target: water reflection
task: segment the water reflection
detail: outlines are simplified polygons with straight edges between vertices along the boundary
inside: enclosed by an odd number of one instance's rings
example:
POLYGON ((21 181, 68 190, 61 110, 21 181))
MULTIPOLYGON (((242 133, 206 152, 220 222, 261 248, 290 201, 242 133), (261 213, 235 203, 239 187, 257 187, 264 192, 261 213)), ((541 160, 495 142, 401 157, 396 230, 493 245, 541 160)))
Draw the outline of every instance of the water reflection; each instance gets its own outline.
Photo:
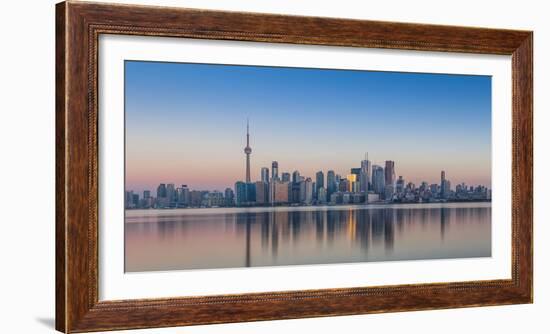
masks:
POLYGON ((417 205, 382 207, 354 206, 348 207, 331 207, 305 210, 301 209, 231 210, 220 209, 171 211, 128 212, 125 225, 126 271, 136 271, 288 265, 444 258, 482 257, 491 255, 491 203, 470 203, 466 204, 448 204, 435 206, 417 205))

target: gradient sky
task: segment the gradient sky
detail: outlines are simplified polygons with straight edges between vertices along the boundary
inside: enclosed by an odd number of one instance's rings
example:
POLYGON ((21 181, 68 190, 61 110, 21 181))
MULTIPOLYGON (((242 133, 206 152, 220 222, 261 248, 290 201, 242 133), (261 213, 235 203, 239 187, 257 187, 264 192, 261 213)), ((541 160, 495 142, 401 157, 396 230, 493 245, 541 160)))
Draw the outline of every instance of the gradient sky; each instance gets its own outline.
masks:
POLYGON ((246 118, 250 118, 251 148, 251 171, 253 181, 259 179, 260 167, 270 167, 273 160, 279 161, 279 173, 299 170, 302 175, 314 178, 315 171, 332 169, 345 176, 353 166, 358 168, 367 151, 373 164, 384 166, 384 160, 395 160, 396 176, 402 175, 406 181, 437 183, 443 169, 454 186, 458 183, 491 185, 491 76, 477 76, 291 68, 125 61, 126 168, 126 190, 155 190, 159 183, 187 184, 193 189, 222 190, 245 178, 246 118))

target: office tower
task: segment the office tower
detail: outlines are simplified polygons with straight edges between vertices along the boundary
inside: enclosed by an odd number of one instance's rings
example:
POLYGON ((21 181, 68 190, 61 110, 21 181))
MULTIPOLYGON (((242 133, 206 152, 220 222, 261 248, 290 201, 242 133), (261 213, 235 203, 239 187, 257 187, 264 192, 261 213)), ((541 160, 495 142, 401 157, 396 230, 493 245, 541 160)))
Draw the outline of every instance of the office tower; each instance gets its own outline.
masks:
POLYGON ((133 193, 133 191, 125 191, 125 208, 128 209, 132 207, 133 193))
POLYGON ((272 181, 273 192, 272 203, 275 204, 285 204, 289 202, 290 184, 290 182, 274 181, 273 183, 272 181))
MULTIPOLYGON (((348 181, 347 185, 347 189, 346 191, 352 192, 353 190, 353 186, 357 181, 357 174, 353 173, 348 175, 347 174, 346 180, 348 181)), ((352 170, 353 172, 353 169, 352 170)))
POLYGON ((246 183, 246 201, 248 204, 252 203, 256 201, 256 185, 253 183, 246 183))
POLYGON ((248 118, 247 120, 247 132, 246 136, 247 144, 245 148, 244 147, 244 152, 246 155, 246 177, 245 181, 246 183, 250 183, 251 182, 250 171, 250 155, 252 151, 252 150, 249 144, 249 127, 248 118))
POLYGON ((138 208, 139 206, 139 194, 132 194, 132 207, 134 208, 138 208))
POLYGON ((226 188, 224 193, 225 203, 226 206, 232 206, 235 204, 234 200, 234 191, 230 188, 226 188))
POLYGON ((316 173, 315 184, 314 194, 317 199, 318 199, 318 197, 319 189, 324 188, 324 174, 321 170, 316 173))
POLYGON ((295 183, 299 183, 301 178, 300 175, 299 170, 298 172, 297 170, 292 173, 292 182, 295 183))
POLYGON ((324 204, 327 203, 327 192, 326 188, 322 187, 320 188, 318 188, 317 202, 320 204, 324 204))
POLYGON ((237 206, 241 206, 246 204, 247 202, 247 187, 245 182, 239 181, 235 183, 235 203, 237 206))
POLYGON ((368 192, 370 188, 371 172, 371 164, 369 160, 368 159, 368 152, 367 154, 366 159, 361 161, 361 167, 359 180, 360 184, 360 191, 363 192, 368 192))
POLYGON ((376 165, 372 165, 372 183, 373 191, 378 194, 383 195, 384 195, 385 191, 385 176, 384 169, 380 166, 376 165))
POLYGON ((291 179, 290 174, 291 173, 283 172, 281 176, 282 181, 285 182, 290 182, 291 179))
POLYGON ((392 185, 392 187, 395 183, 395 162, 393 161, 387 160, 389 161, 385 161, 385 184, 388 185, 392 185))
POLYGON ((356 175, 356 180, 359 180, 360 176, 361 168, 351 168, 350 171, 350 173, 356 175))
POLYGON ((337 191, 337 186, 335 176, 335 174, 333 170, 329 170, 327 173, 327 198, 330 202, 331 195, 335 192, 337 191))
POLYGON ((389 201, 393 199, 394 190, 394 186, 391 184, 387 184, 385 187, 384 196, 385 200, 387 200, 389 201))
POLYGON ((351 187, 350 181, 347 179, 340 179, 340 182, 338 182, 338 191, 343 192, 349 192, 351 187))
POLYGON ((273 161, 272 164, 272 180, 277 180, 279 179, 278 174, 278 163, 277 161, 273 161))
MULTIPOLYGON (((300 198, 300 186, 303 181, 299 181, 295 182, 292 182, 290 185, 291 188, 290 189, 289 202, 295 203, 299 203, 301 201, 300 198)), ((300 180, 300 178, 298 175, 298 180, 300 180)))
POLYGON ((212 191, 214 192, 209 192, 207 195, 206 202, 207 207, 215 207, 224 206, 224 200, 223 195, 221 192, 217 191, 212 191))
POLYGON ((269 184, 266 182, 261 181, 257 181, 255 184, 256 189, 255 190, 255 199, 256 203, 260 205, 264 205, 269 203, 269 184))
POLYGON ((446 176, 445 171, 441 171, 441 175, 440 190, 441 194, 440 192, 441 197, 445 197, 446 191, 445 186, 446 180, 446 176))
POLYGON ((175 202, 175 188, 174 184, 170 183, 171 184, 167 184, 166 189, 166 195, 167 201, 169 204, 175 202))
POLYGON ((157 207, 160 208, 164 208, 168 206, 167 189, 166 185, 162 183, 157 187, 157 207))
POLYGON ((304 194, 303 195, 303 203, 306 204, 311 204, 313 200, 313 184, 312 179, 308 177, 305 181, 303 181, 304 194))
POLYGON ((192 190, 190 193, 190 206, 195 207, 199 207, 202 205, 203 197, 203 192, 196 190, 192 190))
POLYGON ((182 185, 181 188, 178 188, 178 197, 177 199, 178 203, 182 204, 182 205, 186 206, 190 204, 190 191, 187 185, 182 185))
POLYGON ((305 202, 306 194, 306 189, 305 180, 300 182, 299 183, 299 202, 301 203, 305 202))
POLYGON ((432 195, 434 195, 438 194, 440 192, 439 190, 440 186, 437 184, 431 184, 430 187, 430 193, 431 191, 432 195))
POLYGON ((166 196, 166 185, 162 183, 157 187, 157 198, 165 198, 166 196))
POLYGON ((261 169, 261 181, 264 182, 269 183, 269 168, 265 167, 264 167, 262 168, 261 169))
POLYGON ((398 194, 399 194, 403 193, 405 189, 405 181, 402 176, 399 176, 398 181, 397 179, 395 189, 398 194))
POLYGON ((144 190, 143 194, 143 198, 147 200, 151 197, 150 194, 151 193, 150 190, 144 190))

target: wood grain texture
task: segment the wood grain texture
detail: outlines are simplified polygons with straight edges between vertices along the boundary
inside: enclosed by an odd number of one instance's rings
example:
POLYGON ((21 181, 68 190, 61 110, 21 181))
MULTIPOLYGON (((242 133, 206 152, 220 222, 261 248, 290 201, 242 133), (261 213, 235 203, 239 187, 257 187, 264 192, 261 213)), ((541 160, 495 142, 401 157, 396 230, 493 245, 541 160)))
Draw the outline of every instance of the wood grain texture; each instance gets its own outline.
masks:
POLYGON ((56 327, 59 331, 72 332, 154 327, 339 315, 526 303, 532 302, 532 168, 533 158, 532 125, 533 91, 532 32, 508 30, 290 16, 76 2, 69 1, 56 5, 56 302, 56 327), (513 168, 512 231, 512 279, 502 280, 297 291, 233 295, 116 301, 98 301, 97 215, 98 211, 97 156, 97 83, 98 39, 101 34, 115 34, 232 40, 432 51, 512 55, 513 168))

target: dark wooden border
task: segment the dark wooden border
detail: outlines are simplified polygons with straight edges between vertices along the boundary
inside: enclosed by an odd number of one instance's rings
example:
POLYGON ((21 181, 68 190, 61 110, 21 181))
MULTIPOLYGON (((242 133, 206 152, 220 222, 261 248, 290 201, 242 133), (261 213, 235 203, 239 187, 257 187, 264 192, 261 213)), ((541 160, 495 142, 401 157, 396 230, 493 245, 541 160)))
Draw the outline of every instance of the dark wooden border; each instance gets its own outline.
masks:
POLYGON ((56 327, 59 331, 74 332, 170 326, 386 312, 525 303, 532 303, 532 180, 533 144, 532 140, 533 44, 532 31, 522 31, 323 18, 273 15, 188 9, 105 4, 67 1, 56 6, 56 272, 56 327), (298 291, 198 297, 113 301, 98 301, 97 244, 97 78, 98 38, 100 34, 140 35, 323 45, 512 55, 513 162, 512 240, 512 279, 500 280, 298 291))

